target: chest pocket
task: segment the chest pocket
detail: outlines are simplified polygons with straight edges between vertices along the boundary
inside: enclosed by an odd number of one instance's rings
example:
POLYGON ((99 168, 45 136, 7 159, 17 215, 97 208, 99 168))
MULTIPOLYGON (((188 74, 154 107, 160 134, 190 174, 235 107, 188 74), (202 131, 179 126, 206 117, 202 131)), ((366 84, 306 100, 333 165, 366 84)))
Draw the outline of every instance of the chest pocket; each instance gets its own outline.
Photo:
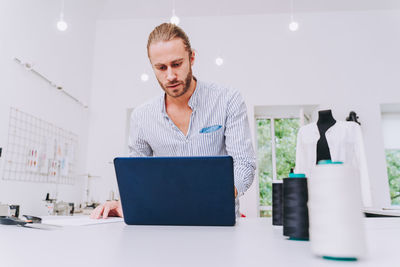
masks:
POLYGON ((198 153, 205 155, 220 155, 223 150, 224 146, 224 130, 223 126, 219 125, 213 125, 215 126, 206 127, 200 130, 198 134, 197 139, 199 143, 199 148, 202 150, 198 153))
POLYGON ((221 128, 223 127, 220 125, 215 125, 213 126, 206 127, 200 130, 200 133, 204 134, 205 133, 211 133, 217 131, 221 128))

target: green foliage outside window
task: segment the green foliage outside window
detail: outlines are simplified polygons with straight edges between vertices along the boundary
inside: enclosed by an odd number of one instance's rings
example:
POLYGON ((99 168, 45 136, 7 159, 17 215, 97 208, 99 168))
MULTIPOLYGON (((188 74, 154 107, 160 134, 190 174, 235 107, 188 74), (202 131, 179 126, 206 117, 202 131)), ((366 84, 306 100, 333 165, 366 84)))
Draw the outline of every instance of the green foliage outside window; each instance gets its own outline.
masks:
POLYGON ((387 170, 389 182, 391 201, 392 201, 392 205, 400 205, 400 149, 396 150, 397 149, 387 149, 386 152, 387 170))
MULTIPOLYGON (((273 178, 272 153, 271 119, 256 119, 257 127, 257 142, 258 164, 259 185, 260 191, 260 206, 272 206, 272 182, 273 178)), ((295 164, 296 139, 299 126, 299 119, 274 119, 275 139, 276 174, 277 179, 281 179, 287 177, 291 168, 294 168, 295 164)))
POLYGON ((272 185, 271 185, 273 177, 272 168, 272 162, 271 123, 271 119, 257 119, 257 148, 258 168, 260 199, 260 206, 270 206, 272 197, 272 185))
POLYGON ((288 177, 291 168, 295 168, 296 150, 296 145, 297 135, 299 128, 299 119, 274 119, 275 132, 276 152, 277 178, 282 179, 288 177))

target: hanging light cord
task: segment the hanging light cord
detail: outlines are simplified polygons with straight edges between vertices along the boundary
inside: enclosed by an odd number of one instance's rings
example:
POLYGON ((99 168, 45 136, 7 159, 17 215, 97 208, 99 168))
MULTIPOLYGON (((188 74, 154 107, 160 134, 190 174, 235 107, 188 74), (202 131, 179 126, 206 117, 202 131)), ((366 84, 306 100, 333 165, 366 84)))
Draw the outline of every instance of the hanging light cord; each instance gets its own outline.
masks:
POLYGON ((64 0, 62 0, 61 9, 60 15, 60 19, 63 20, 64 18, 64 3, 65 5, 64 0))
POLYGON ((292 0, 290 2, 290 6, 291 18, 291 22, 294 22, 294 1, 292 0))

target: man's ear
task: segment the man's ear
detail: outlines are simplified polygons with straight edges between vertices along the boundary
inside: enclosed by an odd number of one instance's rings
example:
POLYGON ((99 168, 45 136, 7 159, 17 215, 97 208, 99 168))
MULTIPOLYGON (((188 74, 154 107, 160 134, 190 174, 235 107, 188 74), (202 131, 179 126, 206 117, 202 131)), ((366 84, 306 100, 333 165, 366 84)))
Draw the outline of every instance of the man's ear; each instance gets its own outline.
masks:
POLYGON ((195 59, 195 50, 192 50, 192 51, 190 59, 191 66, 193 66, 195 59))

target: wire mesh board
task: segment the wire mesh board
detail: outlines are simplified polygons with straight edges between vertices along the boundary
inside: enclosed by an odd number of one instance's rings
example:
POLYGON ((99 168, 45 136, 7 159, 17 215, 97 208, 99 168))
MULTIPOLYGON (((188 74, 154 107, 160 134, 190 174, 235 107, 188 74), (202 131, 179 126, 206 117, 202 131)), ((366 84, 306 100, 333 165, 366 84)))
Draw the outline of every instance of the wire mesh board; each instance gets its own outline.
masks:
POLYGON ((11 107, 10 111, 8 137, 8 144, 5 150, 5 162, 3 172, 3 180, 50 183, 69 184, 73 184, 76 176, 76 154, 78 142, 78 136, 53 124, 11 107))

